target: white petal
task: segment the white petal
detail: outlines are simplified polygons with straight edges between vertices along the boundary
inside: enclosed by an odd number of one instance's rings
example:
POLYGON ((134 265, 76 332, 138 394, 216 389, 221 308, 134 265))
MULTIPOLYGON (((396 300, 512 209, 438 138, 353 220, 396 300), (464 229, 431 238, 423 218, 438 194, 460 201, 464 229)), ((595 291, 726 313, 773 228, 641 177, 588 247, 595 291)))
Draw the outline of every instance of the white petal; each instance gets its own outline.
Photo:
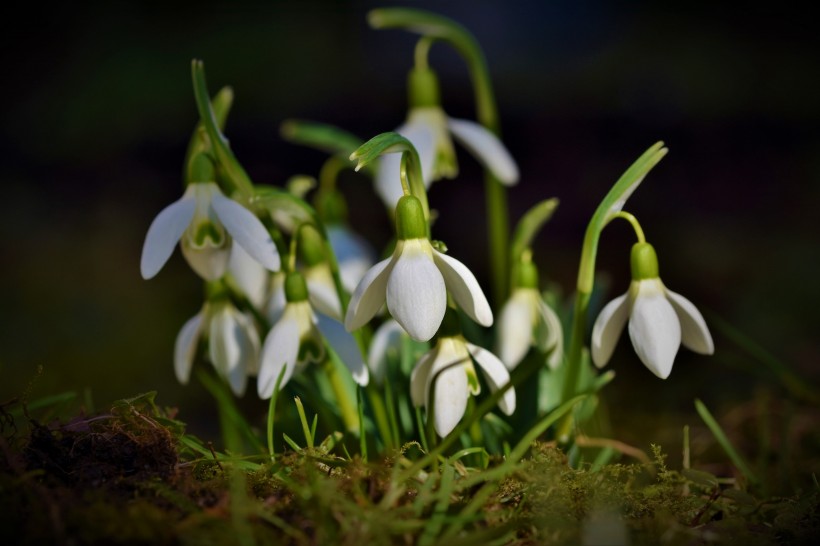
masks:
POLYGON ((304 274, 308 289, 309 300, 311 304, 317 311, 338 321, 342 321, 341 310, 341 305, 333 278, 329 268, 326 264, 320 264, 307 269, 304 274))
POLYGON ((414 407, 420 407, 427 404, 429 379, 430 371, 437 351, 434 349, 422 355, 415 365, 411 372, 410 381, 410 387, 411 401, 414 407))
POLYGON ((350 371, 355 382, 361 386, 366 386, 369 381, 369 372, 355 338, 349 333, 341 323, 327 316, 322 315, 318 317, 317 327, 325 339, 334 350, 345 365, 350 371))
POLYGON ((147 233, 142 252, 140 268, 142 277, 147 280, 155 276, 161 269, 170 257, 174 248, 193 218, 196 205, 194 197, 184 197, 163 209, 152 222, 147 233))
POLYGON ((541 349, 545 351, 551 350, 548 360, 549 367, 554 370, 559 366, 562 361, 563 355, 563 332, 561 322, 554 310, 543 301, 539 295, 537 302, 537 310, 540 318, 539 323, 543 324, 543 328, 545 331, 545 338, 541 345, 541 349))
POLYGON ((211 200, 211 206, 228 232, 233 238, 235 243, 239 244, 248 254, 269 270, 276 271, 280 269, 280 258, 277 250, 267 230, 259 219, 251 212, 236 202, 215 191, 211 200))
POLYGON ((349 292, 353 292, 356 286, 376 260, 375 252, 368 242, 345 226, 338 225, 327 227, 328 240, 338 262, 340 275, 344 288, 349 292))
MULTIPOLYGON (((510 376, 504 364, 492 353, 478 346, 466 342, 467 349, 470 353, 483 372, 492 392, 494 392, 507 384, 510 380, 510 376)), ((510 388, 504 394, 498 404, 501 410, 507 415, 511 415, 515 411, 516 403, 516 396, 514 388, 510 388)))
POLYGON ((426 250, 432 250, 427 239, 411 239, 404 242, 387 283, 387 307, 391 314, 413 339, 426 342, 436 333, 443 319, 446 309, 447 298, 445 283, 441 273, 426 250))
POLYGON ((269 276, 267 270, 254 260, 239 244, 231 245, 231 251, 228 266, 228 270, 236 283, 251 303, 258 309, 262 309, 267 298, 269 285, 269 276))
POLYGON ((257 386, 259 398, 268 399, 272 396, 277 380, 283 368, 286 370, 280 385, 280 390, 287 383, 293 374, 298 354, 300 341, 298 324, 294 321, 282 319, 270 331, 263 345, 260 361, 260 368, 257 386))
POLYGON ((246 385, 248 367, 252 361, 258 358, 259 343, 258 336, 254 338, 250 331, 246 330, 247 324, 240 320, 241 315, 231 304, 224 304, 216 309, 210 320, 209 337, 209 356, 215 368, 219 374, 228 380, 232 390, 236 396, 241 396, 244 392, 246 385))
POLYGON ((188 383, 196 352, 197 345, 200 337, 200 331, 203 319, 203 314, 199 313, 190 319, 184 324, 177 337, 175 342, 174 355, 174 368, 176 376, 180 383, 184 385, 188 383))
POLYGON ((461 309, 474 320, 483 326, 491 326, 493 322, 493 314, 486 297, 472 272, 463 264, 457 260, 433 249, 433 255, 436 265, 443 275, 446 286, 461 309))
POLYGON ((677 315, 681 325, 682 342, 684 346, 697 353, 711 355, 714 351, 714 344, 709 330, 702 315, 690 301, 682 296, 676 293, 666 289, 666 295, 677 315))
POLYGON ((352 331, 361 327, 371 319, 385 302, 387 282, 393 267, 393 256, 380 262, 373 266, 362 279, 353 293, 348 306, 345 321, 345 326, 348 331, 352 331))
POLYGON ((679 348, 681 340, 681 330, 680 323, 674 310, 664 295, 661 289, 646 285, 647 281, 641 281, 641 286, 632 308, 629 323, 629 333, 635 350, 642 362, 658 377, 664 379, 668 377, 671 371, 675 356, 679 348))
POLYGON ((270 324, 276 324, 280 319, 285 309, 287 303, 284 288, 284 284, 286 276, 285 272, 277 272, 271 275, 270 296, 265 312, 267 318, 270 324))
POLYGON ((368 363, 373 378, 378 384, 382 383, 387 371, 388 352, 392 351, 398 354, 400 349, 402 336, 405 335, 404 331, 401 327, 395 320, 389 319, 382 324, 376 331, 371 341, 368 353, 368 363))
POLYGON ((243 333, 242 342, 246 349, 248 356, 243 364, 245 372, 248 376, 257 376, 259 369, 259 357, 261 346, 261 341, 253 317, 245 312, 238 312, 235 317, 240 330, 243 333))
POLYGON ((462 365, 456 365, 442 371, 436 375, 433 386, 435 403, 433 408, 435 429, 440 436, 444 437, 454 429, 465 413, 469 392, 467 375, 462 365))
POLYGON ((591 345, 593 361, 598 368, 603 367, 610 359, 629 316, 629 302, 627 293, 609 302, 598 315, 593 327, 591 345))
POLYGON ((514 369, 528 352, 532 339, 532 306, 527 293, 521 290, 516 290, 505 304, 502 309, 498 324, 499 330, 497 344, 497 353, 508 369, 514 369))
POLYGON ((517 183, 519 176, 519 170, 513 158, 498 137, 483 126, 468 120, 449 118, 448 123, 449 129, 459 142, 473 154, 475 158, 493 173, 503 184, 510 185, 517 183))

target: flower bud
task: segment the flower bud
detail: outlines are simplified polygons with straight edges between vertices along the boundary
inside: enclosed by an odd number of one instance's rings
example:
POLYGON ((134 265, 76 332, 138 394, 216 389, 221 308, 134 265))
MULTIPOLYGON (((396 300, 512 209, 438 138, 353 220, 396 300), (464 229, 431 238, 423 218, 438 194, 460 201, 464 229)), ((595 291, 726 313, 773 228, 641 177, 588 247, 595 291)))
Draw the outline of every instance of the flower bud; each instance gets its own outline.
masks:
POLYGON ((654 279, 659 277, 659 271, 656 253, 653 247, 648 243, 643 242, 634 244, 631 251, 631 263, 632 279, 638 281, 648 279, 654 279))
POLYGON ((413 196, 405 195, 399 199, 396 208, 396 226, 397 236, 399 240, 404 240, 426 238, 427 234, 426 223, 422 206, 420 200, 413 196))

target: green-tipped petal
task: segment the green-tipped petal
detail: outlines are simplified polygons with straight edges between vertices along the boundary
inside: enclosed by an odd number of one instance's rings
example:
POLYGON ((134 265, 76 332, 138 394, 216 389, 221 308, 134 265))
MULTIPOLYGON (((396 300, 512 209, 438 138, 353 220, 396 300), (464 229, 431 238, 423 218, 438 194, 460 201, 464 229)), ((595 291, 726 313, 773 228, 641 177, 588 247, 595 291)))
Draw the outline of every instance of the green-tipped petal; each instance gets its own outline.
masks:
POLYGON ((391 257, 380 262, 373 266, 362 279, 351 296, 345 319, 345 326, 347 330, 352 332, 367 323, 379 310, 385 302, 388 278, 393 268, 395 258, 391 257))
POLYGON ((278 251, 267 230, 259 219, 252 213, 241 205, 218 192, 213 193, 211 205, 219 219, 233 238, 235 243, 239 244, 252 257, 270 271, 278 271, 281 265, 278 251))
POLYGON ((265 341, 261 352, 260 365, 257 387, 259 397, 263 399, 269 399, 272 395, 277 380, 284 366, 285 372, 279 388, 283 388, 292 376, 295 368, 300 345, 299 326, 295 320, 286 320, 284 315, 282 319, 272 328, 265 341))

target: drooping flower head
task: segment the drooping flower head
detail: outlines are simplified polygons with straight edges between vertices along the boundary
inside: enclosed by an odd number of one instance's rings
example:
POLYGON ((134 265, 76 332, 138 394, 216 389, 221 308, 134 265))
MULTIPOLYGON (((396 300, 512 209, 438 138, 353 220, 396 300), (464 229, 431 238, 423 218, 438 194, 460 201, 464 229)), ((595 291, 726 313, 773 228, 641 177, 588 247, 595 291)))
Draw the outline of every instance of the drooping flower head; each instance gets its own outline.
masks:
MULTIPOLYGON (((509 373, 503 363, 492 353, 468 342, 461 336, 456 313, 450 308, 434 348, 419 359, 411 375, 411 398, 415 407, 423 406, 432 411, 436 433, 443 437, 452 431, 464 415, 470 393, 476 395, 480 393, 480 386, 474 364, 478 364, 493 392, 506 385, 510 380, 509 373)), ((516 400, 514 388, 509 388, 498 402, 501 411, 510 416, 515 410, 516 400)))
MULTIPOLYGON (((285 369, 280 388, 285 385, 294 374, 302 370, 310 363, 322 363, 326 357, 323 337, 317 326, 317 318, 313 311, 309 300, 307 283, 300 273, 290 272, 285 279, 284 288, 286 303, 279 319, 269 333, 262 348, 258 384, 258 393, 261 398, 266 399, 271 397, 280 373, 285 369)), ((360 359, 351 361, 345 360, 345 364, 349 367, 354 380, 361 385, 368 384, 368 369, 360 359)))
MULTIPOLYGON (((408 78, 409 100, 410 106, 406 123, 395 130, 415 146, 419 154, 425 187, 442 178, 454 178, 459 172, 452 137, 456 139, 485 167, 503 184, 512 185, 518 181, 519 174, 517 165, 498 137, 483 126, 472 121, 448 117, 440 105, 440 96, 437 78, 432 69, 416 67, 411 70, 408 78)), ((398 182, 400 170, 400 157, 396 154, 382 156, 376 180, 376 190, 390 210, 402 195, 398 182)))
POLYGON ((520 263, 518 269, 518 279, 509 299, 502 308, 498 324, 497 353, 508 369, 512 370, 520 363, 532 346, 536 346, 543 353, 549 352, 548 363, 551 369, 555 369, 560 365, 563 354, 563 334, 560 320, 551 307, 546 304, 538 288, 538 276, 537 267, 528 259, 520 263))
POLYGON ((634 245, 631 252, 632 281, 628 292, 607 304, 596 319, 592 334, 592 359, 598 367, 604 366, 610 359, 624 326, 629 323, 629 334, 634 348, 643 364, 658 377, 664 379, 670 375, 674 360, 681 343, 692 351, 702 354, 712 354, 714 350, 713 340, 703 317, 694 305, 684 297, 667 289, 659 278, 657 257, 654 249, 649 243, 639 242, 634 245))
POLYGON ((349 332, 358 329, 370 320, 385 302, 390 313, 412 338, 423 342, 431 339, 438 329, 446 310, 448 289, 457 304, 474 320, 484 326, 492 326, 493 316, 489 304, 474 275, 460 262, 434 249, 428 238, 422 206, 417 198, 406 194, 400 199, 396 208, 397 241, 395 249, 391 257, 378 263, 370 269, 356 288, 350 300, 344 324, 349 332))
POLYGON ((158 273, 170 257, 176 244, 180 243, 183 255, 195 272, 205 280, 212 281, 220 278, 226 271, 233 242, 237 243, 254 259, 271 271, 279 269, 280 261, 278 252, 269 234, 259 219, 250 211, 224 195, 216 183, 213 164, 206 154, 200 154, 193 161, 192 178, 182 198, 162 210, 153 221, 146 236, 141 259, 141 273, 144 279, 150 279, 158 273))
POLYGON ((205 304, 202 311, 186 322, 180 331, 175 342, 174 365, 176 375, 181 384, 187 384, 195 358, 198 345, 203 336, 208 340, 207 358, 213 365, 218 374, 227 381, 236 396, 242 396, 245 390, 248 376, 255 376, 258 370, 260 339, 252 317, 240 311, 226 298, 220 298, 205 304))

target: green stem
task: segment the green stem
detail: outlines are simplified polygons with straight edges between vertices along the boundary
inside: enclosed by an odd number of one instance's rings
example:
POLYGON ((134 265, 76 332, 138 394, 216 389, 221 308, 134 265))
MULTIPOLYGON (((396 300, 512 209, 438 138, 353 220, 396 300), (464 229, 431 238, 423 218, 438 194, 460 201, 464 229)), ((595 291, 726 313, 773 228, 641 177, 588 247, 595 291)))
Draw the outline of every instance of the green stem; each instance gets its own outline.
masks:
POLYGON ((630 223, 634 231, 639 243, 645 243, 645 235, 636 217, 628 212, 620 211, 613 215, 611 219, 620 218, 625 220, 630 223))
POLYGON ((356 434, 363 434, 364 431, 359 430, 359 423, 358 412, 356 406, 350 398, 343 382, 334 364, 330 359, 326 359, 323 365, 323 370, 328 378, 335 395, 338 406, 339 412, 347 430, 356 434))
MULTIPOLYGON (((574 307, 565 378, 562 390, 562 401, 569 400, 577 394, 586 329, 586 321, 589 303, 594 285, 595 261, 601 232, 608 222, 619 214, 626 201, 647 174, 666 154, 668 150, 663 147, 663 142, 657 142, 639 157, 622 175, 603 199, 593 215, 585 233, 577 281, 577 292, 574 307)), ((569 441, 569 434, 572 428, 572 412, 563 419, 558 429, 558 437, 561 442, 569 441)))
MULTIPOLYGON (((500 132, 496 103, 487 65, 484 55, 475 37, 466 29, 454 21, 442 16, 421 10, 402 8, 381 8, 370 11, 367 18, 371 26, 378 29, 399 28, 421 34, 427 38, 443 41, 451 45, 466 62, 474 90, 477 115, 477 121, 498 136, 500 132)), ((490 250, 490 264, 493 280, 493 296, 497 305, 501 305, 505 300, 508 287, 507 252, 509 229, 506 189, 488 170, 485 174, 485 197, 486 201, 488 234, 490 250)))
POLYGON ((392 428, 390 424, 384 399, 378 388, 375 388, 375 384, 371 382, 366 388, 373 412, 374 418, 385 446, 386 450, 391 451, 397 447, 393 437, 392 428))

